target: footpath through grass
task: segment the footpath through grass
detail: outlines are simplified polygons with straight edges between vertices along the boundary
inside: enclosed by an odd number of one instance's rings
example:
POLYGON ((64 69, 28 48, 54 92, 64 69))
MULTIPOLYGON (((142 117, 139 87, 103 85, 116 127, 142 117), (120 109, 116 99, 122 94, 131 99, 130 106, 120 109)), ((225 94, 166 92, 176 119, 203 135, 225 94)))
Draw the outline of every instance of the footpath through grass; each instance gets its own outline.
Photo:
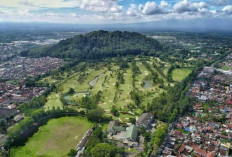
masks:
POLYGON ((47 124, 43 126, 40 127, 38 132, 36 133, 31 137, 29 139, 24 146, 17 147, 11 148, 10 152, 10 156, 13 157, 35 157, 39 156, 54 157, 59 157, 66 156, 69 151, 74 148, 79 142, 85 133, 93 124, 88 121, 87 119, 79 117, 61 117, 63 118, 53 119, 49 120, 47 124))

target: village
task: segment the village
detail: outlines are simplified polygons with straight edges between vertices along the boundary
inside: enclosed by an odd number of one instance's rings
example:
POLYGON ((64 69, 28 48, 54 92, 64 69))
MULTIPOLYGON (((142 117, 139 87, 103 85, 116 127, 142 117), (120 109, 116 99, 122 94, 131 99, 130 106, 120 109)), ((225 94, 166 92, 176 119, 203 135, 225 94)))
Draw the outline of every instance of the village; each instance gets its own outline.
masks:
POLYGON ((198 75, 196 79, 192 84, 187 94, 193 99, 193 108, 191 113, 189 113, 182 117, 180 117, 173 123, 169 127, 168 134, 159 150, 158 154, 161 156, 177 156, 182 157, 186 156, 205 157, 212 157, 216 156, 225 157, 231 156, 231 151, 232 147, 231 143, 232 135, 232 81, 231 68, 232 70, 231 59, 232 55, 228 55, 226 59, 216 64, 218 64, 222 66, 226 65, 229 67, 226 71, 215 67, 213 65, 209 67, 204 67, 202 71, 198 75))
POLYGON ((54 58, 50 57, 32 58, 19 57, 15 57, 13 60, 3 63, 5 64, 0 65, 0 78, 5 79, 19 79, 28 76, 32 77, 38 75, 42 75, 54 69, 56 69, 62 66, 63 66, 64 63, 63 63, 62 59, 54 58))

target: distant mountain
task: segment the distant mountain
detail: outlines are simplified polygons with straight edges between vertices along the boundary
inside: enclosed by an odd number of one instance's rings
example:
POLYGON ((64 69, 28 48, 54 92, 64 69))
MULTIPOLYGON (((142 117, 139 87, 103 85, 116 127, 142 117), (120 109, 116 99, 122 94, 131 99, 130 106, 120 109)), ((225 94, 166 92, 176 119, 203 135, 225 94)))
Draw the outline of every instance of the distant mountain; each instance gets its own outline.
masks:
POLYGON ((125 32, 118 31, 110 32, 101 30, 92 32, 82 35, 78 35, 72 38, 61 41, 58 44, 50 46, 35 48, 24 51, 21 52, 21 56, 36 57, 41 57, 48 56, 62 58, 95 58, 114 57, 120 55, 120 56, 131 55, 145 54, 150 55, 156 55, 158 51, 162 51, 162 47, 159 42, 153 39, 141 34, 134 32, 129 32, 125 31, 125 32))
POLYGON ((29 31, 36 32, 40 31, 49 32, 58 32, 62 31, 67 32, 87 32, 99 30, 104 30, 113 31, 117 30, 124 31, 132 31, 146 33, 161 31, 162 32, 177 32, 175 31, 182 32, 211 32, 215 33, 215 32, 219 33, 221 32, 232 33, 232 22, 231 18, 197 18, 195 19, 172 19, 153 21, 146 22, 130 23, 122 23, 100 24, 87 24, 53 23, 46 23, 36 22, 28 23, 0 22, 0 34, 7 32, 17 31, 21 31, 25 32, 29 31))

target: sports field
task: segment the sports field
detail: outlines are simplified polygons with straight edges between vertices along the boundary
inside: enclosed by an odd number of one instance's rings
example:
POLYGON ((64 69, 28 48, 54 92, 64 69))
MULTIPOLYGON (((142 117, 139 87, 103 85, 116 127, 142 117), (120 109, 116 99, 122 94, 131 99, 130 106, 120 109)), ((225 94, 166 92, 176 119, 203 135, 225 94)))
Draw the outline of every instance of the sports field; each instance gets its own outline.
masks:
POLYGON ((39 157, 37 156, 44 157, 62 157, 67 155, 67 153, 77 145, 85 133, 92 125, 93 124, 83 118, 77 117, 61 117, 63 118, 53 119, 49 120, 47 124, 43 126, 40 127, 38 132, 36 133, 31 137, 29 139, 25 144, 24 146, 17 147, 10 150, 11 157, 39 157))

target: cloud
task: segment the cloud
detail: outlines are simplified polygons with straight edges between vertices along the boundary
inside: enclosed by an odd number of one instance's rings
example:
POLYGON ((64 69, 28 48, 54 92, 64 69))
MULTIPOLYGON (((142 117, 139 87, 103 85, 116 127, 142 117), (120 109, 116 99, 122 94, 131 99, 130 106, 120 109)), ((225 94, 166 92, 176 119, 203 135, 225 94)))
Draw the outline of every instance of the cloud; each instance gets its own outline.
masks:
MULTIPOLYGON (((141 10, 141 8, 138 9, 136 4, 130 4, 130 6, 127 11, 127 15, 131 16, 132 17, 141 17, 141 12, 138 10, 141 10)), ((142 6, 140 5, 140 7, 144 7, 142 6)))
POLYGON ((232 14, 232 5, 228 5, 226 6, 221 10, 225 13, 228 14, 232 14))
POLYGON ((79 0, 1 0, 0 7, 5 8, 12 8, 29 9, 31 10, 45 8, 64 8, 77 7, 79 6, 81 1, 79 0))
POLYGON ((144 6, 142 12, 143 14, 148 15, 163 14, 166 12, 163 8, 164 6, 165 4, 166 6, 165 2, 162 3, 162 7, 161 5, 158 5, 154 2, 147 2, 144 6))
POLYGON ((232 4, 232 0, 212 0, 208 3, 211 5, 216 6, 225 6, 231 4, 232 4))
POLYGON ((147 1, 144 5, 140 4, 137 7, 135 4, 131 4, 127 11, 127 14, 131 16, 138 17, 154 15, 164 14, 168 13, 167 10, 164 9, 170 6, 169 5, 167 2, 163 1, 161 1, 159 5, 154 2, 147 1))
POLYGON ((181 19, 218 18, 231 18, 232 12, 232 5, 229 4, 232 0, 206 0, 208 1, 200 0, 160 0, 158 4, 155 0, 146 1, 140 4, 131 4, 127 10, 127 5, 124 5, 126 1, 124 0, 0 0, 0 21, 27 21, 31 22, 35 21, 44 22, 76 23, 118 23, 145 22, 161 20, 177 19, 181 19), (219 5, 224 7, 214 7, 219 5))
POLYGON ((160 7, 163 8, 170 7, 170 3, 169 5, 166 1, 162 0, 160 4, 160 7))
POLYGON ((207 3, 203 2, 196 2, 192 3, 187 0, 183 0, 175 4, 173 8, 174 12, 180 13, 189 12, 197 12, 202 10, 203 9, 207 9, 209 7, 207 3))
POLYGON ((82 0, 81 3, 80 8, 83 9, 91 11, 102 12, 107 12, 118 13, 122 12, 123 8, 122 6, 117 5, 117 0, 82 0))
POLYGON ((123 8, 124 7, 119 5, 116 3, 120 0, 0 0, 0 8, 7 8, 24 9, 33 10, 52 9, 71 8, 76 8, 93 12, 103 12, 114 13, 118 13, 122 12, 123 8))
MULTIPOLYGON (((34 22, 49 22, 62 23, 66 22, 71 23, 81 21, 83 21, 86 17, 83 16, 81 20, 81 16, 76 13, 63 13, 45 12, 41 13, 35 12, 31 12, 28 10, 20 10, 10 9, 8 10, 2 10, 3 14, 4 15, 0 16, 0 21, 4 21, 21 22, 29 22, 27 21, 34 22), (21 16, 20 17, 20 18, 17 17, 21 16)), ((89 17, 86 19, 89 19, 94 20, 89 17)))

